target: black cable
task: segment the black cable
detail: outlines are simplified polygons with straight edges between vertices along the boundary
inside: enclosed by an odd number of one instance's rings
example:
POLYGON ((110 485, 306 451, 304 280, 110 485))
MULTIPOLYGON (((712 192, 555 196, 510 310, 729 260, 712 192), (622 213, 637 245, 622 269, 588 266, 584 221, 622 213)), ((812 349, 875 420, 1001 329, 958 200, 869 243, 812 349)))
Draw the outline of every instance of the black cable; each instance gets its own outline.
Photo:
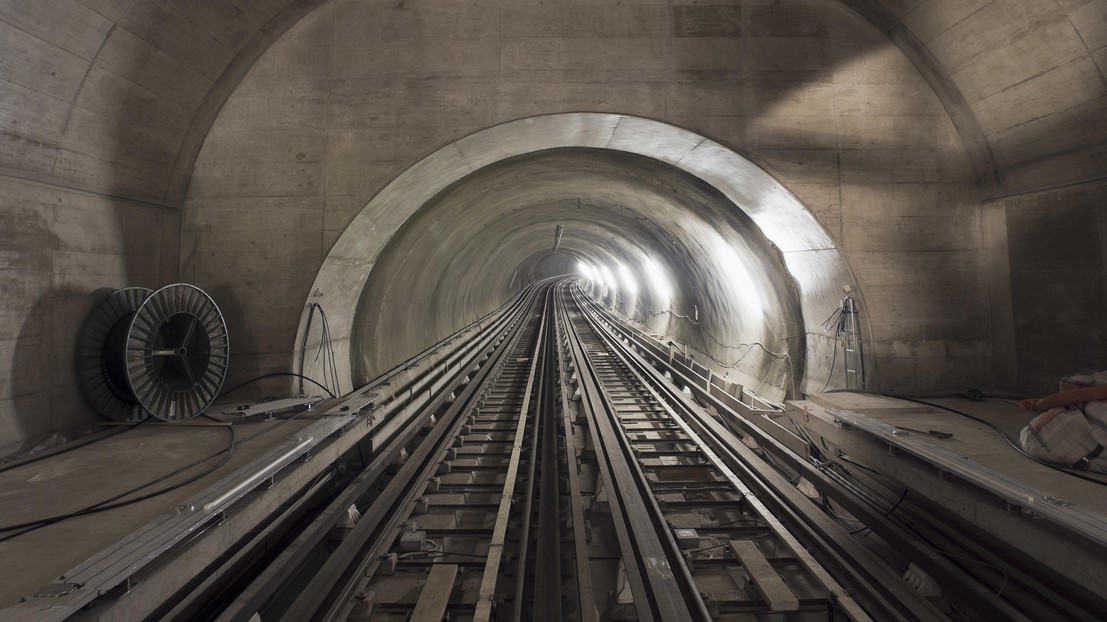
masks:
POLYGON ((329 319, 320 305, 320 312, 324 327, 326 331, 327 351, 326 355, 329 359, 331 372, 335 385, 335 394, 342 395, 339 377, 331 330, 329 324, 329 319))
POLYGON ((1 543, 35 530, 67 520, 131 505, 172 491, 199 480, 220 468, 229 460, 237 443, 235 439, 236 434, 233 425, 220 426, 225 427, 230 433, 229 445, 223 450, 171 472, 158 478, 99 502, 76 511, 10 526, 0 527, 0 533, 21 530, 16 533, 0 538, 1 543), (164 481, 213 458, 220 455, 224 456, 216 465, 186 480, 141 496, 116 503, 112 502, 164 481))
MULTIPOLYGON (((14 464, 0 465, 0 473, 6 472, 72 451, 76 449, 106 440, 131 429, 149 420, 149 415, 143 419, 130 425, 114 427, 110 432, 93 440, 83 441, 77 438, 58 450, 51 453, 45 453, 39 456, 31 457, 14 464)), ((251 379, 221 393, 217 398, 217 400, 251 383, 270 377, 288 375, 302 378, 311 382, 324 389, 332 398, 337 396, 312 378, 289 372, 275 372, 251 379)), ((201 414, 205 417, 217 422, 221 421, 206 414, 201 414)))
MULTIPOLYGON (((317 310, 320 315, 320 337, 314 361, 318 363, 321 355, 323 358, 322 365, 323 381, 329 389, 332 378, 328 368, 329 359, 327 347, 330 339, 327 323, 325 317, 325 313, 321 305, 317 303, 311 303, 310 308, 313 312, 317 310)), ((310 323, 308 328, 310 329, 310 323)))
POLYGON ((439 550, 433 551, 424 551, 426 557, 431 558, 439 558, 449 556, 456 556, 469 557, 479 559, 487 559, 487 555, 472 554, 468 553, 439 550))
MULTIPOLYGON (((230 441, 227 447, 221 451, 182 467, 170 473, 114 496, 76 511, 14 525, 0 527, 0 533, 17 532, 0 538, 1 543, 38 529, 67 520, 123 507, 165 494, 199 480, 222 467, 230 458, 236 446, 269 430, 263 430, 241 441, 236 441, 236 435, 233 424, 228 423, 224 426, 230 433, 230 441), (220 455, 224 456, 216 465, 184 481, 132 499, 115 503, 111 503, 166 480, 220 455)), ((333 398, 337 397, 329 389, 312 378, 292 372, 272 372, 246 381, 221 393, 218 399, 254 382, 270 377, 287 376, 299 377, 319 386, 333 398)), ((20 467, 57 454, 55 453, 0 469, 0 473, 20 467)), ((147 420, 145 419, 109 435, 99 438, 96 442, 133 428, 147 420)), ((84 443, 65 449, 63 453, 90 443, 84 443)))
MULTIPOLYGON (((32 521, 24 524, 0 528, 0 533, 16 530, 26 527, 23 531, 0 538, 0 543, 35 530, 66 520, 126 506, 173 491, 203 478, 222 467, 230 458, 235 447, 269 432, 298 417, 304 413, 297 413, 275 425, 254 433, 240 440, 236 440, 234 425, 229 423, 221 427, 226 427, 231 434, 230 443, 225 449, 181 467, 174 471, 125 492, 72 513, 32 521), (109 505, 104 505, 159 483, 221 455, 224 457, 215 466, 189 479, 137 498, 109 505)), ((172 424, 181 427, 188 427, 188 424, 172 424)))
MULTIPOLYGON (((884 518, 889 518, 892 513, 900 506, 907 496, 909 489, 905 488, 899 498, 893 506, 885 512, 883 514, 884 518)), ((870 528, 866 526, 850 533, 851 536, 870 528)))
POLYGON ((832 359, 830 369, 826 383, 820 392, 826 392, 829 385, 832 380, 836 362, 838 343, 843 331, 844 306, 840 305, 835 311, 822 322, 823 329, 828 331, 832 324, 835 325, 835 331, 834 340, 832 346, 832 359))
POLYGON ((338 373, 338 369, 333 342, 333 335, 330 328, 329 319, 322 308, 320 307, 321 317, 323 321, 323 325, 326 330, 327 340, 326 356, 330 362, 330 372, 334 382, 335 392, 338 396, 342 394, 338 373))
POLYGON ((841 316, 844 311, 844 305, 840 304, 821 324, 825 330, 828 330, 831 325, 839 322, 841 316))
POLYGON ((272 372, 251 379, 243 382, 221 393, 216 399, 220 399, 233 392, 238 390, 243 387, 255 382, 271 377, 288 376, 297 377, 311 382, 322 389, 332 398, 336 398, 336 395, 330 391, 327 387, 315 380, 304 375, 293 372, 272 372))
POLYGON ((97 443, 127 431, 148 420, 148 416, 145 418, 132 424, 125 426, 116 426, 107 433, 97 438, 90 440, 86 440, 76 439, 64 445, 56 451, 49 453, 44 452, 37 456, 29 457, 17 463, 0 466, 0 474, 9 471, 72 451, 78 448, 97 443))
MULTIPOLYGON (((309 335, 314 314, 315 308, 314 304, 310 304, 307 308, 308 315, 305 324, 301 339, 299 357, 299 373, 303 374, 304 370, 306 351, 307 340, 309 335)), ((301 380, 299 387, 301 393, 303 393, 303 381, 301 380)))
POLYGON ((318 363, 321 355, 323 356, 322 368, 323 378, 323 383, 330 387, 331 379, 328 370, 328 365, 329 359, 326 355, 326 349, 329 339, 328 327, 326 323, 322 306, 317 303, 312 303, 312 307, 320 313, 320 338, 314 362, 318 363))
MULTIPOLYGON (((319 303, 310 303, 307 308, 308 315, 300 345, 300 350, 299 372, 303 375, 304 367, 304 358, 307 341, 312 325, 312 319, 317 310, 320 315, 320 338, 314 362, 319 362, 320 356, 323 356, 322 366, 324 386, 317 382, 311 381, 325 389, 333 398, 336 394, 342 394, 332 336, 330 330, 329 321, 323 308, 319 303), (330 392, 330 385, 333 381, 334 393, 330 392)), ((300 375, 296 377, 305 378, 300 375)))
POLYGON ((836 334, 832 349, 832 359, 830 369, 827 380, 820 392, 821 393, 826 391, 833 377, 837 355, 838 337, 836 334))
POLYGON ((843 455, 840 455, 836 458, 839 460, 855 466, 871 473, 880 477, 894 481, 893 479, 867 466, 847 458, 843 455))
MULTIPOLYGON (((900 525, 914 534, 924 546, 948 558, 961 560, 986 566, 998 571, 1003 576, 1003 583, 996 591, 996 596, 1001 595, 1007 585, 1009 578, 1008 574, 1000 567, 985 560, 968 557, 942 550, 933 545, 917 530, 901 518, 900 525)), ((884 518, 889 518, 901 506, 909 491, 908 487, 904 489, 897 501, 883 513, 884 518)), ((866 466, 848 459, 843 455, 839 455, 838 459, 861 468, 895 483, 895 480, 866 466)), ((891 561, 874 547, 868 544, 863 538, 858 538, 861 542, 865 543, 872 551, 884 559, 889 565, 894 566, 891 561)), ((866 531, 873 532, 869 526, 864 526, 849 532, 849 536, 856 536, 866 531)), ((826 508, 831 515, 837 519, 841 518, 827 506, 826 508)), ((856 480, 855 476, 842 469, 850 478, 856 480)))
MULTIPOLYGON (((334 351, 333 341, 328 319, 324 309, 319 303, 310 303, 309 310, 308 324, 305 328, 305 344, 307 334, 310 329, 311 319, 315 311, 319 312, 321 325, 320 330, 320 341, 314 361, 319 362, 320 356, 323 356, 322 369, 325 383, 329 386, 332 381, 335 393, 341 394, 340 380, 338 375, 337 360, 334 351)), ((301 362, 301 374, 303 371, 302 360, 301 362)))

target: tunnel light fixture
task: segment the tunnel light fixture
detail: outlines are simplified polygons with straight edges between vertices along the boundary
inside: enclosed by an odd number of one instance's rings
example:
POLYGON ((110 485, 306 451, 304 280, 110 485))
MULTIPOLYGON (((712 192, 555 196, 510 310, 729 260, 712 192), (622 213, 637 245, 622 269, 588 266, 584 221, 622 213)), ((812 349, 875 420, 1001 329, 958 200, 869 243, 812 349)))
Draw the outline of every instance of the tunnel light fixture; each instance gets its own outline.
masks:
POLYGON ((650 287, 663 306, 669 306, 671 299, 671 288, 664 272, 658 263, 653 259, 647 256, 644 259, 643 265, 644 271, 649 281, 650 287))
POLYGON ((578 261, 577 268, 578 272, 590 281, 597 281, 597 276, 595 270, 587 263, 582 261, 578 261))
POLYGON ((608 287, 615 291, 618 289, 616 280, 610 269, 606 266, 600 266, 600 273, 602 274, 604 282, 606 283, 608 287))
POLYGON ((633 275, 627 266, 622 263, 618 263, 616 268, 626 291, 629 295, 633 296, 637 294, 637 283, 633 275))
POLYGON ((764 312, 764 304, 759 289, 753 280, 745 262, 741 259, 735 250, 720 236, 716 235, 713 241, 714 251, 723 271, 722 277, 730 279, 737 291, 740 304, 759 313, 764 312))
POLYGON ((560 245, 564 230, 564 225, 558 224, 556 228, 553 248, 552 253, 557 253, 560 245))

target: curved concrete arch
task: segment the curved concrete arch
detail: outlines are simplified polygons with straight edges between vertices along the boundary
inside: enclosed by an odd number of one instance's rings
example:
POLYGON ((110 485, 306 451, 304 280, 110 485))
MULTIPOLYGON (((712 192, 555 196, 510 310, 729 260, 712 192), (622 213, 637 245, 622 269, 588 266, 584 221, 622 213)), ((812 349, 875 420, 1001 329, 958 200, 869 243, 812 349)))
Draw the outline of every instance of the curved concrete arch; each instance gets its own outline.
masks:
MULTIPOLYGON (((803 318, 806 351, 829 352, 829 346, 818 327, 819 320, 837 306, 842 286, 858 287, 845 261, 824 229, 792 193, 757 165, 710 139, 669 124, 632 116, 600 113, 566 113, 527 118, 484 129, 442 148, 400 174, 362 209, 331 249, 315 279, 308 302, 321 304, 328 312, 341 381, 351 387, 351 339, 360 298, 376 262, 397 231, 428 202, 455 183, 491 165, 531 153, 562 148, 580 148, 624 152, 663 162, 708 184, 741 209, 779 253, 794 286, 803 318)), ((825 380, 825 369, 807 367, 799 388, 825 380)), ((301 324, 295 343, 300 345, 304 328, 301 324)))

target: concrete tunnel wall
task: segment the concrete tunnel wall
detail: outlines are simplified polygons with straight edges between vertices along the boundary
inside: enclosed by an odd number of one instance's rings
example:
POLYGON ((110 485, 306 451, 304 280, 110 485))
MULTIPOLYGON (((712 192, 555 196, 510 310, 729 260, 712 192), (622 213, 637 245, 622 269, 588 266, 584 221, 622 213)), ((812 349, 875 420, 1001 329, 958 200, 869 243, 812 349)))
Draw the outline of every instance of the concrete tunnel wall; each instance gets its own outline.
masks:
MULTIPOLYGON (((870 303, 884 310, 871 318, 884 389, 911 391, 960 386, 975 378, 1025 392, 1048 391, 1058 373, 1107 367, 1103 306, 1107 303, 1107 161, 1107 0, 798 0, 786 3, 728 0, 709 6, 594 1, 571 7, 435 0, 387 5, 365 0, 216 0, 179 4, 134 0, 0 1, 0 240, 0 454, 29 447, 54 432, 75 433, 96 421, 79 395, 72 372, 73 346, 82 318, 110 288, 191 280, 211 291, 232 320, 233 382, 289 365, 294 331, 317 268, 347 223, 387 182, 436 149, 485 127, 533 115, 586 110, 633 114, 690 129, 733 149, 771 173, 810 207, 851 265, 870 303)), ((399 226, 384 217, 381 233, 399 226)))

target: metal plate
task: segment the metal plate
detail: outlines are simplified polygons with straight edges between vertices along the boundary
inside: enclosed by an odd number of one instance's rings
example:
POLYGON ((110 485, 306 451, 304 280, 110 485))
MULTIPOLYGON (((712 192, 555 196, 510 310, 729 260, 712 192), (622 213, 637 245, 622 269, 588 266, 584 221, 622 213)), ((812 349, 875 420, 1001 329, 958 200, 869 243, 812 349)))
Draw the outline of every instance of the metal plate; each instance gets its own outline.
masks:
POLYGON ((87 318, 80 337, 77 355, 77 370, 82 391, 98 413, 106 418, 123 422, 136 422, 145 418, 146 413, 134 398, 125 377, 122 351, 109 354, 108 350, 113 348, 113 342, 121 344, 123 337, 120 333, 126 330, 133 315, 151 294, 151 289, 135 287, 118 290, 110 295, 87 318), (118 357, 116 369, 110 363, 113 357, 118 357))
POLYGON ((173 284, 157 290, 144 301, 131 320, 126 346, 126 377, 134 396, 145 410, 157 418, 170 421, 187 419, 198 415, 212 403, 223 383, 228 366, 229 344, 226 326, 222 315, 213 300, 199 288, 186 284, 173 284))

